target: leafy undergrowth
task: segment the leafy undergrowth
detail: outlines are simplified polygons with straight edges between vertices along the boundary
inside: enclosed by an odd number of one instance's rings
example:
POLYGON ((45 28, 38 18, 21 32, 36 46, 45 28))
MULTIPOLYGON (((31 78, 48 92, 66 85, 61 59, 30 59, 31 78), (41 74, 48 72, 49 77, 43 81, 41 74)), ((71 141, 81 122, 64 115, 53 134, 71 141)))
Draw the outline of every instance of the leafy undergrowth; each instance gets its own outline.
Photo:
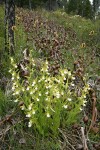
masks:
MULTIPOLYGON (((83 148, 83 143, 85 139, 89 150, 95 150, 99 149, 100 145, 99 141, 100 137, 100 98, 99 100, 100 94, 99 95, 100 87, 100 69, 99 67, 100 45, 99 41, 100 35, 99 25, 100 21, 93 22, 90 20, 86 20, 78 16, 70 16, 65 13, 61 11, 51 12, 50 13, 43 10, 31 11, 17 8, 16 15, 16 26, 12 28, 15 32, 15 43, 16 48, 15 50, 16 54, 14 57, 23 72, 23 77, 27 76, 27 72, 23 70, 28 60, 27 59, 25 51, 24 52, 24 60, 22 54, 24 49, 32 50, 32 54, 37 67, 37 74, 41 66, 46 59, 49 63, 49 71, 52 76, 56 76, 59 72, 60 67, 68 69, 71 72, 79 77, 78 79, 82 79, 86 74, 88 84, 89 84, 91 89, 90 94, 87 98, 87 104, 82 111, 76 120, 76 122, 69 126, 63 124, 59 129, 59 133, 56 137, 49 133, 49 136, 41 136, 38 131, 34 128, 28 128, 28 124, 29 120, 25 115, 20 109, 24 103, 20 102, 17 105, 14 101, 11 90, 12 84, 11 80, 7 78, 2 80, 1 78, 0 82, 3 86, 2 87, 6 92, 0 91, 0 111, 1 115, 0 122, 0 145, 1 150, 9 149, 14 150, 23 150, 21 149, 30 150, 68 150, 79 150, 83 148), (85 129, 85 133, 83 135, 83 129, 85 129), (85 138, 83 137, 85 134, 85 138)), ((6 66, 7 64, 3 62, 3 67, 5 68, 1 73, 5 75, 6 66)), ((4 33, 0 32, 0 36, 4 43, 3 35, 4 33)), ((78 83, 79 89, 81 85, 82 87, 80 80, 78 80, 79 84, 78 83)), ((79 96, 81 91, 78 91, 79 96)), ((0 50, 2 52, 3 47, 0 50)), ((3 13, 3 9, 1 8, 1 9, 3 13)))

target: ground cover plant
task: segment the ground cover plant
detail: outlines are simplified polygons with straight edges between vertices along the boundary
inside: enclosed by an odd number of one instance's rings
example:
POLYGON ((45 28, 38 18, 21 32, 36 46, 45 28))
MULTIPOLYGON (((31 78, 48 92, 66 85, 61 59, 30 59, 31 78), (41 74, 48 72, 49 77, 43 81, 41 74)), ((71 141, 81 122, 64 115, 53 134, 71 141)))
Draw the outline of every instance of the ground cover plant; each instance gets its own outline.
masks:
MULTIPOLYGON (((2 74, 7 78, 2 81, 2 75, 0 82, 1 86, 4 91, 0 90, 0 110, 1 114, 0 129, 0 141, 1 149, 35 149, 45 149, 56 150, 65 149, 83 149, 82 136, 85 135, 88 149, 95 150, 99 148, 100 117, 99 86, 100 77, 99 58, 100 45, 99 40, 100 33, 99 30, 99 19, 94 23, 90 20, 86 20, 79 16, 72 16, 68 15, 62 11, 58 11, 49 13, 44 10, 31 11, 22 9, 17 9, 16 14, 16 25, 12 28, 15 33, 15 56, 11 58, 11 62, 7 59, 9 63, 3 63, 3 67, 5 68, 7 73, 2 68, 2 74), (82 135, 82 129, 85 129, 85 133, 82 135), (6 68, 5 64, 9 66, 6 68)), ((4 50, 0 47, 0 51, 4 50)))

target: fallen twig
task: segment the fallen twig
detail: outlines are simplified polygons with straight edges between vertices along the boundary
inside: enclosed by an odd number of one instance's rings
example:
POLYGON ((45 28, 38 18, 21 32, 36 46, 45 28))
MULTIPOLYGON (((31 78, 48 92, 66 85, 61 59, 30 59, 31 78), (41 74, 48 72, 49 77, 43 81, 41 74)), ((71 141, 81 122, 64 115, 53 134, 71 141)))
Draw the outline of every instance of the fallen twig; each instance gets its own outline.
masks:
POLYGON ((93 102, 92 115, 91 123, 87 132, 87 138, 90 131, 94 126, 96 122, 97 118, 97 114, 96 101, 96 94, 94 90, 92 88, 91 90, 91 94, 92 92, 91 97, 91 98, 93 102))
POLYGON ((81 127, 82 139, 83 146, 84 150, 88 150, 87 141, 85 137, 84 131, 84 127, 81 127))

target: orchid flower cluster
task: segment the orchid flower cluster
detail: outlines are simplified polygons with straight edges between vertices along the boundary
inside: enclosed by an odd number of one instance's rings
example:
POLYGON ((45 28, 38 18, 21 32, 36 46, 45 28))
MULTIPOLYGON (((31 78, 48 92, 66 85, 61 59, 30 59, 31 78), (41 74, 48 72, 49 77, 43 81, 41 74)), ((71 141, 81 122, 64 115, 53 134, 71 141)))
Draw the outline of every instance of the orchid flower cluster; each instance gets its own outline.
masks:
POLYGON ((13 98, 15 103, 19 103, 22 102, 22 105, 20 106, 21 110, 25 113, 26 117, 29 118, 28 127, 32 126, 37 129, 42 134, 52 131, 54 133, 56 133, 61 124, 63 124, 63 119, 67 123, 72 118, 71 113, 73 116, 73 112, 75 112, 74 118, 84 107, 85 107, 87 102, 86 97, 87 93, 88 94, 89 87, 86 83, 84 86, 81 90, 81 96, 77 97, 77 96, 73 90, 71 90, 71 87, 75 87, 74 81, 75 77, 73 73, 67 69, 64 69, 60 68, 59 71, 58 75, 54 76, 49 73, 49 63, 47 60, 43 62, 40 69, 37 74, 37 70, 36 65, 34 59, 33 59, 30 54, 30 62, 25 69, 29 72, 29 75, 24 77, 24 79, 20 76, 20 72, 18 68, 16 63, 14 62, 13 58, 11 58, 11 62, 12 68, 8 71, 10 72, 12 76, 11 81, 12 79, 12 92, 13 98))

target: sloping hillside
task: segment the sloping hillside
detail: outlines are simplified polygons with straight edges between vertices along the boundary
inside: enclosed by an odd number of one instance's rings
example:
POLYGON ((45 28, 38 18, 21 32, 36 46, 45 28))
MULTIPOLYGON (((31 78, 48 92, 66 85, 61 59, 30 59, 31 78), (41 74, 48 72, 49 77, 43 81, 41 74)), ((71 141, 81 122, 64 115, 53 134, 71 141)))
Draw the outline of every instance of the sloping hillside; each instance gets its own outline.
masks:
MULTIPOLYGON (((0 122, 0 134, 1 136, 0 141, 1 149, 26 150, 44 150, 48 149, 53 150, 79 150, 83 148, 83 141, 86 140, 89 150, 97 150, 100 144, 99 142, 100 134, 99 136, 100 128, 100 83, 100 66, 99 68, 100 60, 100 30, 99 23, 100 25, 100 20, 93 21, 83 18, 79 16, 72 16, 68 15, 61 10, 54 12, 48 12, 44 10, 39 10, 31 11, 24 9, 20 8, 16 8, 16 26, 12 27, 15 33, 15 55, 11 60, 13 63, 17 62, 17 72, 15 63, 11 66, 8 53, 4 51, 4 11, 3 7, 0 7, 0 16, 1 20, 0 29, 0 53, 2 54, 0 57, 1 60, 0 65, 1 65, 0 72, 0 83, 1 87, 0 92, 0 111, 1 115, 0 122), (25 50, 30 50, 33 58, 36 65, 35 71, 31 72, 31 73, 35 72, 36 82, 39 87, 34 87, 42 90, 38 93, 40 97, 44 89, 44 85, 43 83, 40 84, 42 77, 39 73, 42 69, 40 69, 43 64, 45 68, 44 62, 47 61, 46 66, 49 62, 49 72, 50 76, 43 75, 49 80, 45 82, 52 84, 54 89, 50 93, 56 92, 59 88, 66 89, 65 84, 68 86, 68 95, 65 90, 65 95, 69 96, 73 91, 77 92, 77 89, 81 89, 77 93, 77 98, 81 95, 85 85, 85 78, 87 83, 90 87, 89 95, 83 93, 83 98, 85 98, 87 102, 84 106, 83 110, 77 113, 78 109, 74 109, 79 102, 76 100, 76 105, 71 104, 67 111, 67 104, 64 105, 65 111, 60 114, 60 118, 65 115, 66 119, 62 119, 60 123, 57 115, 55 115, 55 119, 59 124, 58 134, 53 135, 51 130, 46 132, 49 132, 49 136, 42 133, 42 136, 40 133, 40 127, 38 123, 37 124, 38 128, 33 127, 29 128, 31 126, 28 122, 30 117, 27 111, 32 109, 33 104, 24 112, 20 111, 24 108, 23 106, 31 101, 30 95, 33 93, 29 91, 29 82, 31 83, 28 72, 25 70, 30 62, 27 56, 28 55, 25 50), (68 75, 72 74, 76 81, 71 81, 71 78, 65 78, 63 83, 61 76, 59 76, 59 71, 61 68, 67 70, 68 75), (17 91, 16 98, 12 92, 15 88, 13 82, 16 82, 20 77, 18 84, 20 91, 17 91), (8 69, 12 70, 14 65, 15 73, 12 73, 12 79, 8 69), (25 88, 27 89, 22 90, 21 87, 25 80, 26 82, 25 88), (17 100, 17 94, 21 92, 29 92, 28 94, 21 93, 17 100), (71 123, 72 120, 68 119, 67 115, 72 116, 73 122, 71 123), (38 81, 37 75, 40 75, 41 79, 38 81), (74 113, 78 114, 76 118, 73 117, 74 113), (20 68, 24 70, 24 72, 20 72, 20 68), (59 84, 59 79, 63 85, 63 86, 59 84), (84 127, 85 131, 85 134, 82 133, 84 127), (21 101, 19 101, 19 97, 21 97, 21 101), (18 73, 16 78, 14 76, 18 73), (67 118, 67 124, 65 123, 67 118), (24 58, 23 55, 23 50, 24 52, 24 58), (16 80, 14 81, 13 76, 16 80), (68 85, 66 83, 69 81, 68 85), (85 135, 85 140, 83 137, 85 135), (41 84, 43 87, 41 88, 41 84), (71 111, 73 107, 73 111, 71 111)), ((40 123, 42 122, 44 126, 42 127, 46 127, 46 120, 47 122, 47 124, 52 123, 47 120, 49 118, 53 121, 53 116, 47 113, 47 118, 40 116, 40 123)), ((55 113, 54 106, 56 102, 55 97, 59 98, 59 91, 56 96, 51 94, 54 101, 50 101, 46 104, 50 103, 52 107, 51 110, 54 114, 55 113)), ((45 108, 41 109, 44 102, 39 105, 42 114, 45 113, 45 108)), ((33 117, 32 119, 38 122, 38 118, 33 117)), ((76 93, 71 96, 75 100, 76 93)), ((71 98, 68 99, 68 105, 71 101, 71 98)), ((32 65, 34 65, 32 60, 32 64, 30 66, 30 71, 32 65)), ((59 111, 59 104, 56 111, 59 111)), ((49 91, 44 94, 48 95, 49 91)), ((57 126, 56 122, 52 122, 57 126)), ((32 82, 32 89, 34 86, 32 82)), ((63 93, 61 98, 63 100, 63 93)), ((39 101, 38 98, 36 105, 39 101)), ((33 114, 34 116, 35 112, 34 110, 33 114)), ((66 96, 64 100, 65 103, 66 96)), ((82 101, 80 98, 78 100, 82 101)), ((34 101, 31 102, 35 103, 34 101)))

